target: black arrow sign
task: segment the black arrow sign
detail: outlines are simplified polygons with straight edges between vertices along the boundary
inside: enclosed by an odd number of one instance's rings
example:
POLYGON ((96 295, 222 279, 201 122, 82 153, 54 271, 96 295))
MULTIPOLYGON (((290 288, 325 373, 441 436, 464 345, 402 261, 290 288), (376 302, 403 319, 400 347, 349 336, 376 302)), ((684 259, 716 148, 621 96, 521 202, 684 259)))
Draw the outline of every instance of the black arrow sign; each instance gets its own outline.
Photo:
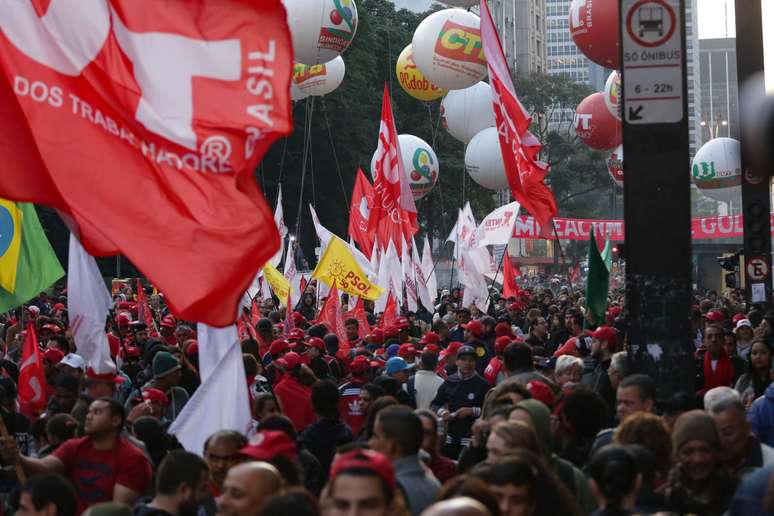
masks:
POLYGON ((640 114, 643 108, 642 104, 635 109, 631 107, 629 107, 629 117, 628 115, 629 120, 633 121, 638 120, 642 120, 643 118, 640 114))

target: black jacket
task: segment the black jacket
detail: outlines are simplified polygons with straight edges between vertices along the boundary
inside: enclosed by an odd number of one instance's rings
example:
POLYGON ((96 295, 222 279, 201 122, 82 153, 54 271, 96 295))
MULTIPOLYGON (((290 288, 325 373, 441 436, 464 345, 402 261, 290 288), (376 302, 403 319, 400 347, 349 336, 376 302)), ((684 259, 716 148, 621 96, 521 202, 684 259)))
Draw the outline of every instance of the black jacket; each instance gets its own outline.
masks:
POLYGON ((435 411, 444 408, 453 413, 464 407, 474 407, 474 414, 470 417, 459 419, 450 419, 448 423, 448 435, 455 441, 470 439, 472 426, 475 420, 479 415, 486 394, 490 388, 489 383, 477 373, 466 379, 461 378, 459 373, 455 373, 447 378, 439 388, 435 397, 430 406, 435 411))

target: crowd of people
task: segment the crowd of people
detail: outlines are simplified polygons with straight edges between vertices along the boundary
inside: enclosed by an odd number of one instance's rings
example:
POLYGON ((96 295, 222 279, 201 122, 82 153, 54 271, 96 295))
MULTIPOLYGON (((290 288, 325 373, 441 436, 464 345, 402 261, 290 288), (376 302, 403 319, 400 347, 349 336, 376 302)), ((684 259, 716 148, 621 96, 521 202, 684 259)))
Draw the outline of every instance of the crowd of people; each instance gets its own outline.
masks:
POLYGON ((771 384, 774 313, 743 305, 738 294, 698 296, 693 311, 695 367, 695 390, 662 396, 653 378, 637 373, 624 348, 623 296, 611 294, 606 322, 590 326, 581 293, 555 284, 533 284, 507 299, 494 293, 487 313, 463 305, 460 290, 442 291, 434 308, 386 319, 365 302, 366 318, 345 318, 347 343, 318 320, 317 296, 307 293, 290 313, 270 300, 262 304, 241 344, 245 378, 251 401, 252 425, 244 432, 226 428, 211 434, 201 450, 185 450, 168 430, 200 385, 195 324, 176 319, 165 307, 162 296, 148 293, 155 321, 141 324, 134 291, 125 285, 118 293, 106 329, 115 371, 97 374, 86 364, 72 338, 65 291, 58 287, 0 318, 0 336, 5 347, 0 363, 0 407, 7 432, 0 439, 4 475, 0 481, 4 514, 63 516, 86 514, 285 516, 470 515, 495 516, 633 514, 774 515, 774 388, 771 384), (29 322, 33 322, 45 371, 47 408, 39 414, 24 414, 18 401, 19 382, 24 382, 21 350, 29 322))

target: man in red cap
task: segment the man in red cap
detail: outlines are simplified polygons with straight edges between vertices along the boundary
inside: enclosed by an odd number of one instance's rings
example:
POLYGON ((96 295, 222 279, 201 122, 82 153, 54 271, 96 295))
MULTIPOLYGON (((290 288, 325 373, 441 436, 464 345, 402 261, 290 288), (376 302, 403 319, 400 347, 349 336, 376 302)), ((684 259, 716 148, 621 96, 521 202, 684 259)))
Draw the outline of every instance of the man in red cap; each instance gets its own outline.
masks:
POLYGON ((172 315, 170 314, 163 317, 160 326, 160 331, 162 338, 167 345, 176 345, 175 330, 177 324, 177 319, 172 315))
POLYGON ((349 426, 356 437, 359 434, 365 422, 365 413, 362 408, 360 397, 360 393, 362 386, 368 382, 368 374, 370 370, 370 360, 365 355, 356 355, 350 364, 349 368, 351 375, 348 381, 342 384, 339 388, 339 411, 343 422, 349 426))
POLYGON ((327 507, 326 516, 388 516, 396 513, 396 481, 394 469, 389 459, 380 453, 369 450, 354 450, 338 457, 331 468, 330 477, 325 493, 327 498, 321 501, 321 505, 327 507))
POLYGON ((416 360, 418 354, 416 346, 412 343, 407 342, 400 345, 397 356, 402 358, 409 364, 415 364, 416 360))
POLYGON ((503 365, 502 357, 505 349, 513 340, 507 336, 498 336, 495 340, 495 347, 494 345, 495 356, 490 361, 484 371, 483 377, 494 387, 498 374, 502 371, 503 365))
POLYGON ((290 345, 285 339, 276 339, 271 344, 268 351, 264 356, 262 360, 263 366, 264 364, 265 375, 271 384, 273 385, 280 381, 280 375, 274 362, 281 358, 290 351, 290 345))
POLYGON ((456 359, 456 355, 459 349, 463 346, 463 342, 452 342, 443 350, 442 350, 439 356, 439 364, 436 372, 444 379, 445 379, 457 372, 456 359))
POLYGON ((306 356, 308 360, 308 365, 317 378, 321 380, 332 377, 329 362, 335 359, 326 355, 326 350, 324 341, 318 337, 310 337, 306 343, 306 356))
POLYGON ((366 337, 366 347, 369 351, 373 352, 377 349, 383 346, 384 342, 384 331, 380 328, 377 327, 372 329, 371 333, 366 337))
POLYGON ((609 379, 607 371, 610 365, 612 359, 612 355, 619 350, 618 332, 615 328, 608 326, 601 326, 592 332, 587 330, 587 334, 592 337, 591 344, 591 357, 594 362, 594 368, 592 372, 585 375, 582 379, 582 383, 589 386, 594 390, 604 399, 608 406, 610 415, 615 414, 615 400, 616 394, 609 379))
POLYGON ((287 366, 287 372, 275 387, 274 393, 281 406, 283 414, 289 418, 298 433, 305 428, 315 420, 311 404, 311 388, 301 381, 305 379, 301 356, 294 352, 288 352, 282 358, 287 366))

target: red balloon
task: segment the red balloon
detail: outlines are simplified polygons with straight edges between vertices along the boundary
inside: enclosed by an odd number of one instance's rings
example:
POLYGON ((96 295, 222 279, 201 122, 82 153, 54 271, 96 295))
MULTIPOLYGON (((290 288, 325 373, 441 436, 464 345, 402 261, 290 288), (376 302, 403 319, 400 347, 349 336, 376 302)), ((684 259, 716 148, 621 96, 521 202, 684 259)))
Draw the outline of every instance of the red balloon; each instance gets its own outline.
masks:
POLYGON ((569 12, 569 26, 572 37, 575 43, 584 55, 594 62, 609 69, 619 69, 619 0, 572 0, 569 12))
POLYGON ((621 123, 615 119, 605 105, 604 96, 600 91, 585 98, 577 107, 573 123, 577 135, 589 147, 599 150, 606 150, 620 145, 622 141, 622 134, 621 123))

